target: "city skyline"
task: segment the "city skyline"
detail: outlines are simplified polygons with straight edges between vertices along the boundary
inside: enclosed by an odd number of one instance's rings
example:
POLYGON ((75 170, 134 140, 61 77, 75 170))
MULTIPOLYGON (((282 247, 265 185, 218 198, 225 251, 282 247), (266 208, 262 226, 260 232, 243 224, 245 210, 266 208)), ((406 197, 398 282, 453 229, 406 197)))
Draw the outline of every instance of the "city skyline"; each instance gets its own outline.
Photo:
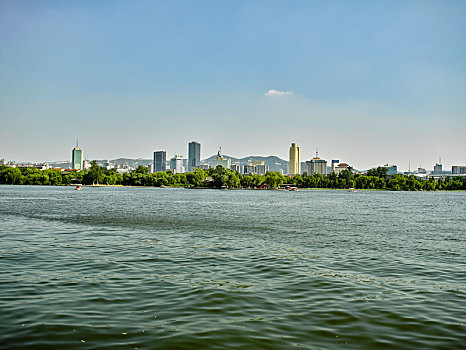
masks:
MULTIPOLYGON (((156 161, 156 153, 159 160, 164 159, 163 163, 167 163, 171 158, 183 158, 186 162, 186 172, 188 172, 189 166, 189 149, 192 144, 196 144, 196 151, 200 155, 199 160, 203 162, 209 158, 218 156, 219 148, 215 154, 203 156, 200 151, 201 143, 194 141, 188 143, 186 155, 174 153, 172 157, 169 152, 165 150, 161 151, 153 151, 151 157, 126 157, 122 156, 97 158, 89 158, 84 151, 84 149, 78 147, 76 142, 76 147, 72 149, 71 161, 64 159, 29 161, 0 158, 8 162, 15 162, 19 164, 23 163, 36 164, 62 162, 67 162, 74 163, 75 150, 78 150, 81 161, 100 160, 132 159, 135 160, 140 159, 149 160, 154 166, 155 171, 165 171, 161 168, 157 168, 156 165, 160 161, 156 161)), ((226 157, 232 157, 237 159, 274 156, 279 158, 284 161, 289 162, 292 148, 296 147, 298 150, 299 165, 301 174, 307 168, 310 163, 316 159, 329 163, 329 168, 335 160, 337 164, 341 162, 338 157, 324 157, 322 158, 318 156, 318 151, 309 159, 301 157, 302 147, 298 147, 297 143, 291 143, 291 147, 288 150, 288 157, 282 157, 273 154, 261 155, 252 153, 245 156, 236 156, 234 153, 226 155, 226 157)), ((414 171, 418 169, 434 170, 438 165, 442 166, 446 170, 451 169, 455 166, 463 166, 464 162, 454 163, 450 165, 444 162, 440 156, 432 165, 409 163, 407 168, 400 167, 396 161, 391 163, 380 161, 378 163, 366 168, 359 167, 358 164, 351 163, 351 167, 358 170, 368 170, 380 166, 395 165, 399 172, 414 171)))
POLYGON ((201 143, 203 155, 214 155, 221 144, 225 153, 240 157, 255 155, 274 155, 287 160, 289 143, 296 142, 302 149, 301 160, 311 160, 318 146, 323 159, 336 158, 365 170, 380 164, 396 164, 402 172, 420 166, 431 169, 440 157, 445 168, 465 163, 466 145, 466 41, 465 2, 455 1, 402 2, 398 1, 321 3, 312 1, 238 2, 164 2, 139 1, 135 4, 122 2, 66 2, 2 1, 0 7, 0 158, 22 162, 69 160, 70 139, 78 137, 88 159, 152 158, 152 152, 163 146, 170 158, 174 154, 187 155, 186 144, 194 138, 201 143))

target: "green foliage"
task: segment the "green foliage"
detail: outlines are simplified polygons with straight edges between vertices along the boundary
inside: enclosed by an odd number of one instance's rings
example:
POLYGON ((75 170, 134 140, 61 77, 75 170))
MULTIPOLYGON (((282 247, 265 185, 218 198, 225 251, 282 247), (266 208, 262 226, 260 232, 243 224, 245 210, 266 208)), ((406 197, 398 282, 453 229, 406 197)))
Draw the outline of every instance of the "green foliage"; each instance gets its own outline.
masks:
POLYGON ((207 176, 207 174, 204 170, 200 169, 197 169, 192 172, 186 174, 186 178, 187 182, 190 186, 197 187, 202 187, 204 186, 204 182, 207 176))
POLYGON ((281 174, 277 172, 268 172, 265 176, 265 182, 269 188, 277 188, 281 186, 284 182, 285 181, 285 177, 281 174))
POLYGON ((137 173, 144 174, 148 174, 149 172, 149 168, 142 165, 139 165, 135 171, 137 173))
POLYGON ((388 174, 388 169, 384 167, 380 167, 379 165, 379 167, 368 170, 367 175, 367 176, 371 176, 376 177, 387 179, 388 177, 387 172, 388 174))
POLYGON ((87 170, 64 173, 56 169, 39 170, 31 167, 23 168, 14 168, 0 165, 0 184, 31 185, 68 185, 78 182, 88 185, 97 184, 136 186, 148 186, 159 187, 163 186, 182 187, 241 188, 279 188, 283 183, 292 182, 302 188, 331 188, 342 189, 346 188, 415 191, 424 190, 428 191, 441 190, 466 190, 466 178, 460 176, 436 181, 432 179, 424 180, 413 175, 407 176, 399 174, 386 176, 386 169, 381 167, 369 170, 367 175, 355 174, 349 170, 345 170, 338 174, 332 173, 325 176, 318 174, 309 175, 305 173, 301 175, 296 175, 290 179, 277 172, 269 172, 265 175, 252 174, 244 176, 235 171, 219 166, 215 169, 202 170, 198 169, 190 173, 176 174, 170 171, 153 173, 149 174, 147 167, 141 166, 134 170, 121 175, 114 169, 108 170, 99 166, 96 161, 92 161, 91 168, 87 170), (212 177, 213 181, 207 182, 207 176, 212 177))
POLYGON ((242 182, 241 181, 241 176, 238 172, 229 169, 225 169, 220 165, 210 172, 213 179, 211 186, 214 188, 237 188, 241 187, 242 182))

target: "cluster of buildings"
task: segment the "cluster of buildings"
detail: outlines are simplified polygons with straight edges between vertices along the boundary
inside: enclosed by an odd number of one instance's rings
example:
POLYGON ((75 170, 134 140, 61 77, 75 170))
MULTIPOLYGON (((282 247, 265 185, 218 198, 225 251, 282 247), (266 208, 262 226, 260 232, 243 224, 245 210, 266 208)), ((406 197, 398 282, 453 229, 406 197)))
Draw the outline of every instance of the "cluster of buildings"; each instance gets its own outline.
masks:
POLYGON ((318 174, 327 175, 328 171, 338 174, 345 170, 352 170, 351 166, 346 163, 340 163, 340 161, 335 159, 331 160, 331 166, 328 170, 327 161, 318 157, 318 151, 316 151, 316 156, 310 160, 304 163, 305 167, 306 168, 302 169, 301 154, 301 148, 296 143, 292 143, 289 152, 289 175, 294 175, 301 174, 305 172, 309 175, 318 174))
POLYGON ((201 161, 201 144, 195 141, 193 141, 188 144, 188 158, 186 159, 179 155, 175 154, 173 158, 167 160, 166 151, 155 151, 153 155, 153 162, 149 166, 150 172, 154 172, 171 170, 175 173, 191 172, 197 169, 208 170, 211 166, 215 169, 219 165, 226 169, 231 169, 246 175, 253 174, 259 174, 264 175, 269 171, 268 166, 264 164, 264 161, 254 160, 249 161, 247 165, 242 165, 238 162, 232 163, 230 158, 226 157, 222 154, 221 147, 219 149, 217 155, 211 164, 201 161))
POLYGON ((193 141, 188 144, 188 159, 183 158, 183 156, 175 154, 172 158, 167 161, 167 151, 155 151, 153 154, 153 162, 149 164, 149 172, 155 172, 171 170, 175 173, 179 173, 190 172, 200 167, 201 163, 201 155, 200 151, 201 147, 200 143, 193 141))
MULTIPOLYGON (((257 174, 264 175, 269 171, 269 167, 264 161, 258 160, 248 160, 247 164, 236 162, 232 162, 230 158, 224 156, 220 148, 215 158, 208 165, 205 161, 201 161, 201 144, 195 141, 188 143, 188 159, 176 154, 171 158, 167 160, 167 152, 163 150, 153 152, 153 159, 149 164, 149 169, 150 173, 170 170, 175 173, 182 173, 189 172, 199 169, 207 170, 211 167, 215 168, 220 165, 226 169, 231 169, 245 175, 257 174)), ((326 160, 319 158, 317 150, 315 157, 305 162, 301 162, 301 148, 296 143, 292 143, 289 152, 288 175, 292 176, 306 172, 309 175, 317 174, 326 175, 330 173, 338 174, 345 170, 350 170, 354 172, 359 172, 346 163, 343 163, 336 159, 332 159, 329 165, 326 160)), ((443 170, 441 160, 435 164, 433 171, 428 171, 421 167, 414 171, 403 172, 406 175, 413 175, 425 178, 443 178, 451 176, 466 176, 466 166, 454 165, 450 171, 443 170)), ((76 146, 72 151, 71 164, 71 169, 78 170, 84 170, 89 169, 91 165, 89 161, 84 159, 83 151, 79 146, 77 141, 76 146)), ((18 164, 14 162, 7 162, 1 158, 0 165, 6 165, 12 167, 33 167, 41 170, 53 168, 48 163, 30 164, 18 164)), ((134 169, 127 165, 118 164, 114 165, 108 161, 104 163, 104 167, 108 169, 116 169, 120 174, 134 169)), ((387 168, 387 175, 391 175, 398 174, 398 170, 396 165, 385 164, 381 167, 387 168)))
MULTIPOLYGON (((329 172, 338 174, 345 170, 350 170, 354 172, 359 172, 346 163, 340 163, 340 161, 335 159, 331 160, 331 165, 327 167, 327 161, 318 157, 318 152, 316 152, 316 157, 304 163, 301 162, 301 149, 296 143, 292 143, 289 152, 289 175, 301 174, 306 171, 308 175, 319 174, 325 175, 329 172), (301 169, 301 164, 305 164, 305 170, 301 169)), ((424 178, 442 178, 454 176, 466 176, 466 166, 452 166, 452 171, 443 171, 441 161, 439 159, 439 163, 435 163, 434 170, 430 172, 420 166, 415 172, 410 170, 402 174, 407 175, 413 175, 424 178)), ((387 169, 387 175, 391 176, 399 173, 396 165, 385 164, 380 167, 387 169)), ((362 171, 359 173, 365 173, 368 171, 362 171)))
MULTIPOLYGON (((211 167, 215 168, 220 165, 226 169, 231 169, 245 175, 257 174, 264 175, 270 170, 264 161, 256 160, 249 160, 248 164, 241 165, 239 162, 232 163, 230 158, 225 157, 222 152, 220 147, 216 157, 211 164, 202 163, 200 155, 201 145, 197 142, 193 141, 188 144, 188 158, 186 159, 179 155, 174 155, 174 157, 167 161, 166 151, 155 151, 153 161, 150 165, 150 172, 154 172, 170 170, 176 173, 190 172, 196 169, 207 169, 211 167)), ((345 170, 352 170, 351 166, 336 159, 331 160, 331 164, 328 168, 327 161, 318 157, 318 151, 315 157, 304 163, 301 162, 301 148, 296 143, 292 143, 289 152, 289 160, 288 175, 292 176, 306 172, 308 175, 318 174, 325 175, 329 172, 338 174, 345 170)), ((387 166, 389 175, 397 173, 397 166, 387 166)))

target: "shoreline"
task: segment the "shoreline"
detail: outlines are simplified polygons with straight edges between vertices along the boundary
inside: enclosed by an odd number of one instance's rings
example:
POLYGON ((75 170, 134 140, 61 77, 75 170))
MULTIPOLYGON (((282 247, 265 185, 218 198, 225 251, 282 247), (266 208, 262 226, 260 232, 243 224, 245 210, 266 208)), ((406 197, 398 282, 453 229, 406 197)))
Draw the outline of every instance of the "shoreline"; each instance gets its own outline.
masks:
MULTIPOLYGON (((229 190, 227 191, 236 190, 265 191, 281 191, 298 192, 285 189, 276 188, 272 189, 258 188, 222 188, 200 187, 172 186, 154 186, 132 185, 110 185, 106 184, 92 185, 86 185, 80 184, 80 186, 90 188, 144 188, 174 189, 206 190, 229 190)), ((346 191, 355 193, 365 191, 390 192, 466 192, 466 190, 426 190, 402 190, 380 189, 360 189, 356 188, 352 189, 348 188, 299 188, 298 191, 346 191)), ((34 185, 26 184, 28 185, 8 184, 0 184, 0 186, 30 186, 39 187, 43 186, 52 187, 76 187, 77 184, 46 185, 34 185)))
MULTIPOLYGON (((135 188, 149 188, 172 189, 176 188, 180 189, 201 190, 241 190, 264 191, 284 191, 297 192, 286 189, 274 188, 222 188, 200 187, 172 186, 145 186, 141 185, 136 186, 128 185, 112 185, 100 184, 98 185, 80 185, 83 187, 91 187, 95 188, 100 187, 112 187, 135 188)), ((342 191, 353 192, 368 191, 391 192, 466 192, 466 190, 434 190, 430 191, 426 190, 402 190, 380 189, 364 189, 352 188, 354 189, 346 188, 299 188, 298 191, 342 191)), ((19 186, 45 186, 43 185, 16 185, 19 186)), ((57 185, 60 186, 67 186, 74 187, 77 185, 73 185, 57 185)), ((49 186, 55 187, 54 185, 44 185, 49 186)))

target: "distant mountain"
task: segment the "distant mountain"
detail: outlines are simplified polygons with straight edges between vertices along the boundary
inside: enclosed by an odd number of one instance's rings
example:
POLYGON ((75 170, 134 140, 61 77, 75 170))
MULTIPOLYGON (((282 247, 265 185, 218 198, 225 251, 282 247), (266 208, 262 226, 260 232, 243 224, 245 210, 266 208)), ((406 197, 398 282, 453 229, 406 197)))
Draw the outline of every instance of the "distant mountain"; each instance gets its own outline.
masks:
POLYGON ((60 168, 67 169, 71 167, 71 162, 67 161, 56 161, 54 162, 47 163, 52 167, 55 168, 60 168))
MULTIPOLYGON (((244 165, 248 164, 248 162, 253 160, 264 161, 264 164, 268 166, 270 171, 276 171, 280 172, 281 170, 285 175, 288 171, 288 162, 276 156, 250 156, 242 158, 237 158, 226 155, 223 156, 231 159, 231 163, 239 163, 241 167, 244 165)), ((201 161, 212 166, 215 159, 216 159, 217 155, 213 155, 201 161)))
MULTIPOLYGON (((149 166, 149 163, 153 160, 149 159, 144 159, 140 158, 136 159, 123 158, 119 158, 117 159, 109 160, 109 162, 113 165, 121 165, 119 166, 127 165, 131 167, 135 168, 140 165, 147 166, 149 166)), ((102 165, 108 161, 106 160, 97 160, 98 165, 102 165)))
MULTIPOLYGON (((103 166, 109 161, 112 165, 118 165, 122 166, 127 165, 135 168, 140 165, 146 166, 150 165, 148 164, 153 160, 149 159, 144 159, 140 158, 136 159, 122 158, 117 158, 119 159, 107 160, 96 160, 98 165, 103 166)), ((71 167, 71 162, 67 161, 58 161, 49 163, 52 167, 62 168, 66 169, 71 167)))
MULTIPOLYGON (((282 171, 285 175, 288 171, 288 162, 276 156, 250 156, 242 158, 237 158, 226 155, 224 156, 231 159, 231 163, 239 163, 241 167, 251 161, 256 160, 260 161, 264 161, 264 164, 268 166, 270 171, 282 171)), ((136 159, 126 158, 116 158, 118 159, 104 160, 97 160, 98 165, 103 166, 109 161, 113 165, 125 166, 126 165, 135 168, 140 165, 148 166, 152 159, 144 159, 140 158, 136 159)), ((71 162, 67 161, 58 161, 56 162, 48 163, 53 167, 67 168, 71 167, 71 162)), ((215 159, 216 159, 217 155, 213 155, 201 161, 212 166, 215 159)))

